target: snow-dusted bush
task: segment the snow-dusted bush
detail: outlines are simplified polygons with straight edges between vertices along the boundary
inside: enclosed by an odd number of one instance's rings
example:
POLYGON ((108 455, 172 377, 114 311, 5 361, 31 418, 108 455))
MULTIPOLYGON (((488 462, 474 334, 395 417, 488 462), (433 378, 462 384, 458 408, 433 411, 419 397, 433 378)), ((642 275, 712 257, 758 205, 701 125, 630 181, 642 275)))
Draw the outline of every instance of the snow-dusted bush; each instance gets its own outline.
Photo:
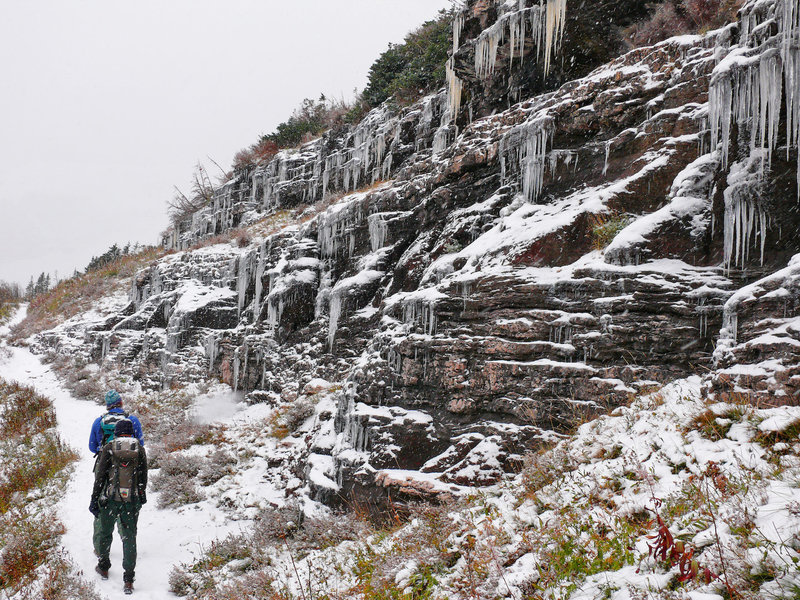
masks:
POLYGON ((66 552, 60 550, 45 563, 37 586, 38 592, 29 596, 49 600, 101 600, 93 584, 87 582, 80 573, 76 566, 66 552))
MULTIPOLYGON (((286 573, 275 567, 275 553, 291 555, 295 560, 300 560, 311 552, 334 547, 344 542, 362 539, 375 532, 368 524, 351 513, 330 513, 306 517, 300 505, 291 503, 282 507, 266 509, 259 514, 251 531, 245 534, 234 534, 212 543, 194 563, 177 566, 170 575, 170 590, 176 594, 208 599, 235 598, 293 598, 292 594, 276 595, 275 583, 280 589, 286 573), (220 580, 226 578, 227 582, 220 585, 220 580)), ((324 580, 309 585, 325 588, 324 580)))
POLYGON ((165 508, 171 506, 180 506, 188 504, 193 504, 202 501, 204 496, 197 486, 196 479, 184 473, 179 473, 174 475, 162 477, 153 477, 153 489, 159 492, 158 501, 158 508, 165 508))
POLYGON ((56 422, 55 413, 49 400, 38 394, 31 388, 0 380, 0 439, 8 440, 16 436, 29 437, 34 434, 43 432, 55 426, 56 422))
POLYGON ((202 485, 211 485, 226 476, 234 473, 233 465, 237 462, 236 458, 232 453, 219 449, 204 460, 199 473, 199 480, 202 485))
POLYGON ((302 426, 304 422, 314 414, 314 404, 309 400, 304 397, 282 404, 276 408, 268 420, 269 428, 269 433, 276 438, 282 439, 295 432, 302 426))
POLYGON ((292 403, 286 411, 284 417, 286 425, 289 431, 293 432, 300 428, 306 420, 314 414, 314 404, 305 398, 301 398, 292 403))
POLYGON ((158 506, 162 508, 169 506, 177 506, 199 502, 203 497, 197 486, 198 476, 202 466, 202 459, 196 456, 188 456, 181 454, 171 454, 163 457, 159 463, 160 470, 152 479, 152 489, 159 493, 158 506))
POLYGON ((613 214, 594 214, 589 217, 589 221, 591 229, 592 245, 595 250, 601 250, 605 248, 610 244, 620 231, 626 227, 631 220, 625 215, 613 214))
POLYGON ((58 374, 64 385, 75 397, 90 400, 101 400, 109 387, 104 380, 100 370, 91 368, 81 359, 76 359, 67 354, 51 351, 43 356, 43 362, 50 362, 53 370, 58 374))
POLYGON ((180 475, 185 475, 189 477, 196 477, 199 473, 202 466, 202 458, 195 456, 189 456, 177 453, 165 456, 160 463, 160 471, 157 476, 153 478, 154 487, 162 484, 156 483, 163 479, 180 475))
POLYGON ((68 473, 67 466, 77 458, 76 453, 62 443, 55 430, 56 420, 51 401, 30 388, 0 380, 0 595, 13 598, 95 599, 97 594, 78 577, 75 567, 60 554, 59 544, 64 528, 51 509, 62 496, 68 473))

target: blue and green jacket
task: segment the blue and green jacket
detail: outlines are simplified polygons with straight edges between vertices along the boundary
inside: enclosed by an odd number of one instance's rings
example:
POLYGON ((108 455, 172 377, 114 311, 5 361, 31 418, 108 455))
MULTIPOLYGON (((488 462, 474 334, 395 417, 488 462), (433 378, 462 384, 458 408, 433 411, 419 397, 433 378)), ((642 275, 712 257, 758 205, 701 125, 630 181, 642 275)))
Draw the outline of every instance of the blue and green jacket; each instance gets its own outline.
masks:
MULTIPOLYGON (((102 449, 103 443, 103 437, 101 421, 104 415, 100 415, 94 422, 91 429, 89 441, 89 449, 94 454, 98 454, 102 449)), ((143 432, 141 424, 137 417, 133 415, 127 415, 133 425, 134 435, 142 446, 144 446, 143 432)), ((122 408, 116 407, 108 410, 106 414, 110 413, 115 414, 126 414, 122 408)))

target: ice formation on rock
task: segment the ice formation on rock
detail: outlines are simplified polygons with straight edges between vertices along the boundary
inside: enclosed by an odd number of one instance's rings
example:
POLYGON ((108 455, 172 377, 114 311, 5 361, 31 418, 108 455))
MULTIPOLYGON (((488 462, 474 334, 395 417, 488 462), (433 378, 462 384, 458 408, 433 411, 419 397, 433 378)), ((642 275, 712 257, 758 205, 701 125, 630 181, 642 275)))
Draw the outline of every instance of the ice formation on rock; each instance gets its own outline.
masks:
POLYGON ((453 64, 453 57, 450 57, 446 64, 446 77, 448 92, 448 96, 449 116, 451 120, 454 120, 460 109, 463 91, 463 81, 456 75, 453 64))
POLYGON ((764 161, 763 152, 753 152, 750 158, 732 164, 728 176, 728 185, 724 193, 725 204, 724 221, 724 267, 729 270, 733 266, 744 265, 749 257, 751 239, 758 237, 760 241, 760 260, 763 265, 765 244, 768 222, 768 217, 759 200, 759 193, 761 181, 760 168, 764 161))
POLYGON ((528 35, 532 38, 537 57, 543 58, 543 67, 545 74, 549 73, 553 54, 558 50, 563 36, 566 11, 566 0, 547 0, 546 3, 527 8, 525 0, 520 0, 517 9, 504 14, 490 27, 482 31, 476 42, 475 53, 475 72, 480 79, 487 79, 494 74, 499 46, 509 40, 509 59, 512 64, 516 54, 522 60, 524 53, 526 39, 528 35))
POLYGON ((384 247, 386 239, 388 228, 387 222, 384 219, 384 214, 379 213, 368 216, 368 221, 370 240, 372 251, 374 252, 384 247))
POLYGON ((541 193, 543 185, 546 162, 547 147, 552 138, 554 127, 554 122, 551 116, 537 115, 503 135, 500 145, 501 167, 501 177, 504 183, 508 180, 509 171, 515 171, 519 173, 521 180, 522 193, 529 202, 535 202, 541 193))
MULTIPOLYGON (((760 182, 771 164, 773 152, 777 145, 782 96, 786 97, 787 131, 786 152, 797 151, 800 132, 800 0, 749 0, 741 10, 741 34, 739 44, 722 59, 713 72, 709 94, 709 114, 712 149, 721 144, 722 166, 727 167, 733 124, 739 127, 739 141, 749 142, 749 155, 731 167, 728 189, 725 194, 725 266, 745 264, 752 238, 759 237, 762 257, 768 223, 766 214, 758 199, 760 182), (754 161, 758 161, 758 177, 753 177, 754 161), (772 35, 773 27, 778 35, 772 35)), ((800 161, 798 161, 798 195, 800 199, 800 161)))

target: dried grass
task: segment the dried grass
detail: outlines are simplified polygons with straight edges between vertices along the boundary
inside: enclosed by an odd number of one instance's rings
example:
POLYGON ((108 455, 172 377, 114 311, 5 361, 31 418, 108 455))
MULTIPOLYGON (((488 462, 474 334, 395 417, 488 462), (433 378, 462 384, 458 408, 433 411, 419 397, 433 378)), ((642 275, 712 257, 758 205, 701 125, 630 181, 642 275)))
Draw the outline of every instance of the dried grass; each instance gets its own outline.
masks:
POLYGON ((30 336, 52 328, 76 314, 87 311, 96 301, 120 288, 120 281, 134 276, 138 270, 166 254, 162 248, 148 247, 135 254, 124 255, 95 270, 59 282, 52 290, 34 297, 29 306, 26 318, 12 329, 11 339, 18 342, 30 336))

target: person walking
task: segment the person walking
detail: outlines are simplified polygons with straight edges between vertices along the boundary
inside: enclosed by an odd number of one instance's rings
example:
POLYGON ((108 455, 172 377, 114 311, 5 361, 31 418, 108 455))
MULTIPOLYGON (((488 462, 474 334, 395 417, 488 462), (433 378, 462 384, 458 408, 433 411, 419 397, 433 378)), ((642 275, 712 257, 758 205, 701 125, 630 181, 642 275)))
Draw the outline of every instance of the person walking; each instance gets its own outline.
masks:
POLYGON ((142 505, 146 504, 147 468, 146 452, 135 436, 132 420, 123 419, 115 426, 114 439, 103 447, 96 467, 94 484, 89 509, 95 517, 96 524, 93 542, 98 561, 95 571, 104 579, 108 579, 111 564, 110 553, 115 522, 119 519, 119 531, 123 548, 123 589, 125 594, 132 594, 137 556, 137 545, 136 541, 139 513, 142 505))
POLYGON ((108 441, 113 438, 114 432, 114 428, 119 420, 125 419, 129 419, 133 425, 134 435, 138 440, 141 445, 144 445, 143 433, 141 423, 137 417, 126 412, 122 406, 123 402, 119 393, 114 390, 109 390, 105 395, 106 413, 97 418, 93 423, 90 433, 89 442, 89 449, 96 457, 108 441))

